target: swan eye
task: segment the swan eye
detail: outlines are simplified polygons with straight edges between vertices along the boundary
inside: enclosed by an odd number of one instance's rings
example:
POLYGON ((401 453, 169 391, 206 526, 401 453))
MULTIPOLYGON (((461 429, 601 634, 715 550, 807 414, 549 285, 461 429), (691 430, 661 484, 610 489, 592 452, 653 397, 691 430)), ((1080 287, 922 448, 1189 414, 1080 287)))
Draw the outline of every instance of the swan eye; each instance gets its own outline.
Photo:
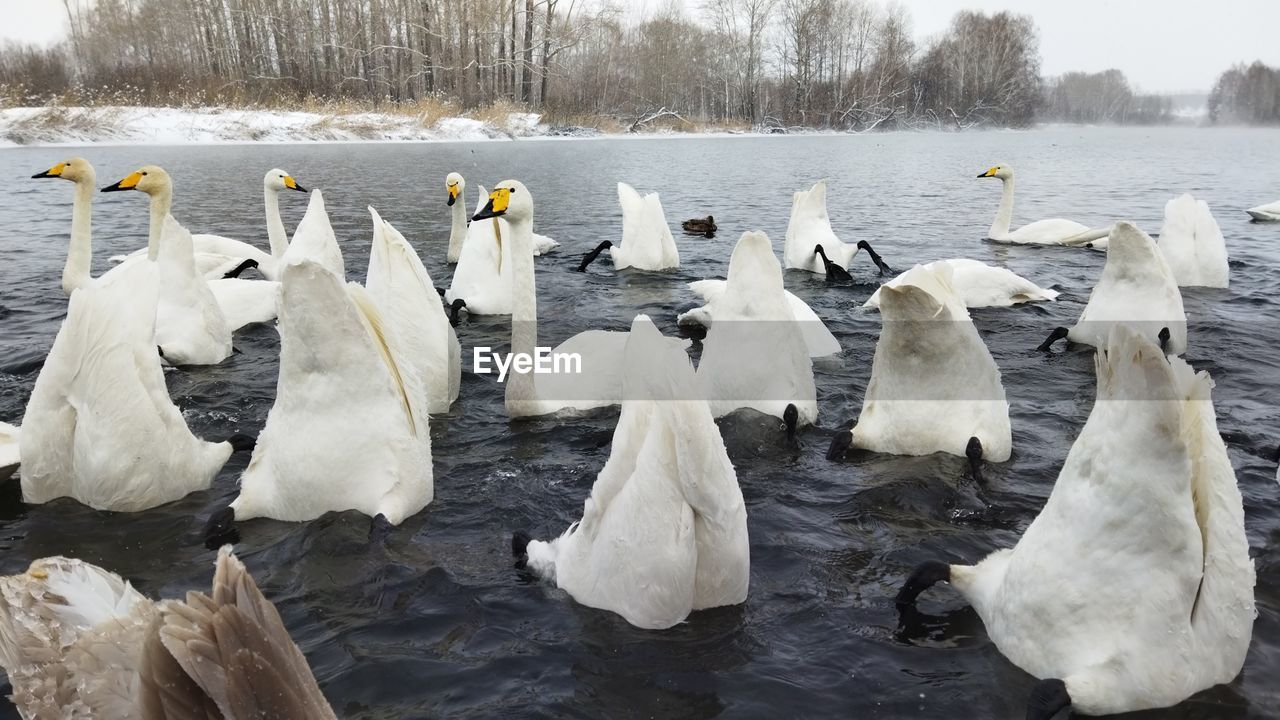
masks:
POLYGON ((143 176, 147 176, 148 174, 149 173, 144 171, 144 172, 139 173, 143 176))
POLYGON ((514 193, 516 190, 516 188, 509 188, 509 192, 514 193))

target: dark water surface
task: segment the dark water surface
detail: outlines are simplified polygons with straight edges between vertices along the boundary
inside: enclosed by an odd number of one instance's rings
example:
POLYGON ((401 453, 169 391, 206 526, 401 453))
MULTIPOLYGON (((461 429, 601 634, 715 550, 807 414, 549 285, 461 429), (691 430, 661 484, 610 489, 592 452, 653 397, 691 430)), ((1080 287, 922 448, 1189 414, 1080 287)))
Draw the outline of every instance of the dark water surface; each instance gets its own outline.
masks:
MULTIPOLYGON (((1089 250, 998 246, 981 241, 999 202, 999 183, 973 176, 998 161, 1018 168, 1015 225, 1055 215, 1098 226, 1123 217, 1158 232, 1165 200, 1184 190, 1208 200, 1223 227, 1231 257, 1231 290, 1184 289, 1190 332, 1189 362, 1214 374, 1217 415, 1243 493, 1260 610, 1245 670, 1236 681, 1144 718, 1259 718, 1280 716, 1280 491, 1269 455, 1280 436, 1275 390, 1280 378, 1280 225, 1249 224, 1242 209, 1280 197, 1280 131, 1046 129, 957 135, 553 141, 441 144, 10 149, 0 155, 0 418, 17 422, 67 306, 59 285, 70 221, 71 183, 26 178, 75 153, 88 157, 105 186, 145 163, 164 165, 176 179, 175 216, 190 228, 265 243, 261 175, 274 165, 323 190, 351 279, 363 279, 372 229, 365 207, 371 203, 418 248, 437 286, 448 285, 445 173, 463 172, 472 206, 476 186, 518 177, 535 193, 537 229, 563 243, 559 253, 537 261, 541 339, 553 343, 590 328, 623 329, 641 311, 674 335, 676 314, 696 303, 685 282, 724 275, 731 247, 744 229, 765 229, 780 253, 793 191, 826 176, 833 226, 847 243, 866 238, 896 269, 951 256, 994 262, 1063 293, 1057 304, 974 311, 973 317, 1002 371, 1014 427, 1014 455, 977 486, 962 476, 963 459, 941 455, 918 458, 868 454, 841 465, 823 459, 830 437, 858 414, 881 322, 857 309, 875 288, 876 276, 862 254, 855 258, 853 287, 830 287, 808 273, 788 272, 785 283, 826 320, 845 352, 816 364, 820 416, 798 455, 783 446, 775 423, 731 417, 720 424, 747 503, 752 557, 750 595, 741 607, 702 612, 669 632, 642 631, 516 573, 508 549, 513 528, 549 537, 575 520, 607 455, 617 410, 571 419, 508 422, 495 378, 464 373, 460 399, 449 415, 432 418, 436 500, 377 549, 367 546, 368 519, 352 512, 299 524, 262 520, 244 522, 238 551, 277 606, 339 716, 353 718, 492 717, 689 718, 730 717, 1021 718, 1032 679, 1002 658, 959 595, 942 585, 923 599, 924 622, 902 631, 891 599, 910 566, 931 556, 971 561, 1014 542, 1040 509, 1094 399, 1092 351, 1033 352, 1050 328, 1075 320, 1105 259, 1089 250), (717 239, 678 237, 683 266, 671 274, 615 273, 606 260, 584 275, 572 271, 583 251, 621 234, 615 182, 661 193, 669 222, 714 213, 722 231, 717 239)), ((203 520, 233 497, 245 459, 238 455, 208 490, 149 512, 97 513, 69 500, 25 507, 15 480, 0 488, 0 573, 19 573, 34 558, 56 554, 78 557, 122 574, 150 597, 171 597, 209 584, 215 555, 199 544, 203 520)), ((196 433, 211 438, 260 430, 274 397, 279 342, 273 326, 258 326, 236 336, 237 355, 221 365, 167 373, 170 391, 196 433)), ((147 202, 139 193, 99 196, 95 205, 95 275, 105 269, 107 256, 146 244, 147 202)), ((507 321, 475 318, 458 329, 464 347, 508 344, 507 321)), ((280 198, 290 230, 306 208, 303 195, 280 198)))

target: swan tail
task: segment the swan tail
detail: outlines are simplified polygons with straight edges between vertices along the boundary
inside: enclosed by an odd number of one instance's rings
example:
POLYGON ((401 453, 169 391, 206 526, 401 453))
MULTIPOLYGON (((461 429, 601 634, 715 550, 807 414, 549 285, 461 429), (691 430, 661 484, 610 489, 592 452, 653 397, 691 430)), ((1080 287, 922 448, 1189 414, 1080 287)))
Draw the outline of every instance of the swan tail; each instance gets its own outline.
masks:
POLYGON ((225 546, 219 551, 211 595, 191 591, 185 603, 165 603, 161 609, 163 624, 159 632, 164 647, 181 668, 227 717, 334 718, 302 653, 292 641, 275 606, 264 597, 244 565, 225 546))
POLYGON ((418 422, 416 408, 416 403, 412 400, 407 381, 401 370, 401 365, 396 356, 393 343, 390 339, 390 332, 376 304, 365 289, 357 284, 353 283, 347 286, 352 299, 372 338, 382 360, 390 374, 395 388, 401 402, 410 431, 416 435, 418 422))
POLYGON ((525 560, 527 568, 539 576, 548 580, 554 581, 556 577, 556 562, 558 558, 561 537, 550 541, 529 540, 525 549, 525 560))

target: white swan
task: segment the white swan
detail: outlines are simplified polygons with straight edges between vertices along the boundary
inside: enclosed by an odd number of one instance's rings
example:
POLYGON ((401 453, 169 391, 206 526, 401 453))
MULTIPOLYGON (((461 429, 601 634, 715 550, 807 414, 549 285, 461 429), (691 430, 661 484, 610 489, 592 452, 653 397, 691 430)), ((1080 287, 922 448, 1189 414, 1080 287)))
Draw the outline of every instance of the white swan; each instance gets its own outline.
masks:
MULTIPOLYGON (((469 228, 465 202, 465 179, 458 173, 452 172, 446 177, 447 203, 451 210, 451 229, 446 261, 450 264, 458 263, 465 243, 472 235, 469 228)), ((545 255, 559 246, 557 241, 544 235, 533 233, 533 256, 545 255)), ((487 225, 480 225, 475 229, 487 231, 489 242, 498 242, 498 236, 507 229, 505 223, 501 221, 487 225)), ((480 185, 480 201, 481 207, 487 200, 487 191, 480 185)))
POLYGON ((18 468, 20 464, 20 428, 8 423, 0 422, 0 483, 9 479, 18 468))
POLYGON ((951 284, 951 266, 937 263, 932 267, 919 265, 907 274, 912 282, 880 288, 883 323, 860 416, 851 432, 839 433, 831 445, 828 456, 836 460, 850 447, 894 454, 921 455, 942 452, 968 457, 975 478, 981 478, 980 460, 1003 462, 1010 458, 1012 441, 1008 404, 998 368, 951 284))
POLYGON ((1280 201, 1277 201, 1252 208, 1246 211, 1254 221, 1265 222, 1276 221, 1280 221, 1280 201))
MULTIPOLYGON (((36 174, 32 178, 59 178, 75 182, 75 195, 72 212, 72 225, 67 257, 62 276, 62 289, 69 296, 74 289, 87 285, 92 280, 90 272, 92 256, 91 219, 95 177, 94 167, 83 158, 75 157, 54 166, 45 172, 36 174)), ((229 330, 234 331, 247 324, 269 321, 275 317, 274 300, 277 287, 276 283, 235 279, 209 280, 209 287, 223 314, 229 330)), ((145 259, 145 254, 136 254, 130 261, 135 262, 145 259)), ((123 265, 118 265, 107 273, 119 270, 123 265)))
POLYGON ((782 418, 787 426, 788 437, 793 437, 797 424, 812 424, 818 413, 812 366, 801 323, 797 321, 783 289, 782 269, 765 234, 757 231, 744 233, 733 250, 729 263, 727 287, 716 308, 715 319, 706 336, 697 375, 714 415, 720 417, 743 407, 782 418))
POLYGON ((317 191, 295 235, 282 270, 279 327, 281 346, 276 397, 249 463, 241 477, 240 493, 228 508, 213 514, 206 529, 206 544, 216 544, 236 536, 235 521, 259 517, 305 522, 330 511, 355 510, 395 526, 433 501, 434 489, 426 394, 394 329, 367 290, 357 284, 348 284, 326 264, 341 258, 317 191))
MULTIPOLYGON (((923 266, 919 265, 886 283, 881 287, 899 287, 905 284, 913 284, 920 268, 930 271, 940 271, 942 266, 947 266, 952 290, 959 295, 966 308, 1005 307, 1027 302, 1054 301, 1060 293, 1054 290, 1042 288, 1007 269, 990 265, 971 259, 957 258, 935 261, 923 266)), ((879 289, 864 303, 864 307, 879 308, 881 294, 879 289)))
MULTIPOLYGON (((551 373, 519 372, 514 368, 506 379, 505 406, 511 418, 550 414, 566 410, 582 411, 619 404, 622 398, 622 369, 628 332, 591 330, 573 336, 550 351, 551 363, 557 356, 566 360, 559 370, 551 373)), ((505 219, 510 225, 510 248, 512 295, 512 334, 511 351, 514 356, 533 359, 537 353, 538 341, 536 283, 532 254, 527 252, 530 241, 534 206, 530 191, 520 181, 508 180, 500 183, 490 195, 487 203, 473 218, 473 223, 497 217, 505 219)), ((689 343, 668 339, 668 343, 683 349, 689 343)))
POLYGON ((1011 166, 1003 164, 994 166, 976 176, 980 178, 1000 178, 1003 185, 1001 201, 995 218, 988 232, 988 239, 996 242, 1018 244, 1063 245, 1083 246, 1091 241, 1094 247, 1106 247, 1102 239, 1110 235, 1111 227, 1092 229, 1080 223, 1059 218, 1036 221, 1011 231, 1010 227, 1013 214, 1014 172, 1011 166))
POLYGON ((156 308, 161 285, 155 263, 133 263, 73 292, 67 316, 41 369, 27 406, 20 437, 22 494, 26 503, 43 503, 59 497, 70 497, 99 510, 138 511, 176 500, 193 491, 207 489, 233 450, 230 442, 208 443, 192 435, 179 409, 170 400, 155 344, 156 308))
POLYGON ((791 213, 784 241, 784 262, 787 269, 799 269, 828 276, 831 280, 851 280, 847 270, 853 258, 860 250, 866 250, 882 275, 891 272, 882 259, 867 242, 861 241, 855 244, 847 244, 838 239, 831 226, 826 203, 826 180, 815 183, 808 191, 796 191, 793 195, 791 213))
POLYGON ((430 277, 417 254, 404 237, 370 206, 373 223, 373 240, 365 286, 379 308, 388 326, 393 330, 402 350, 402 356, 425 392, 428 410, 432 413, 446 413, 459 394, 461 349, 454 330, 440 303, 430 277))
POLYGON ((623 363, 624 399, 608 460, 598 475, 580 520, 559 537, 548 542, 530 541, 520 533, 513 540, 513 552, 527 556, 527 567, 553 581, 581 604, 616 612, 638 628, 665 629, 684 621, 691 611, 745 602, 749 579, 749 543, 743 498, 717 426, 705 402, 696 399, 696 381, 686 353, 665 339, 647 317, 640 315, 632 322, 623 363))
POLYGON ((242 563, 225 546, 218 555, 210 594, 189 591, 184 600, 150 601, 119 576, 80 560, 54 556, 33 561, 25 573, 0 578, 0 664, 7 673, 13 690, 12 700, 23 718, 225 718, 229 720, 335 718, 305 659, 288 634, 278 610, 263 595, 242 563))
MULTIPOLYGON (((811 358, 825 357, 842 352, 839 343, 816 313, 802 300, 788 291, 784 290, 793 318, 800 326, 805 343, 811 358)), ((689 283, 688 287, 701 297, 705 304, 680 314, 677 319, 680 325, 693 324, 708 328, 712 325, 717 308, 721 303, 728 286, 728 280, 707 279, 689 283)))
POLYGON ((657 193, 650 193, 642 197, 631 185, 619 182, 617 186, 617 193, 623 216, 621 242, 616 246, 609 240, 604 241, 584 257, 577 271, 583 272, 603 250, 608 249, 615 269, 635 268, 639 270, 656 271, 678 268, 680 264, 679 254, 657 193))
POLYGON ((1229 267, 1224 237, 1206 202, 1202 200, 1198 201, 1188 193, 1166 202, 1164 221, 1159 237, 1158 246, 1179 286, 1195 286, 1225 288, 1229 286, 1229 267))
POLYGON ((1056 340, 1066 337, 1069 341, 1101 347, 1106 343, 1113 324, 1128 324, 1137 327, 1154 339, 1158 338, 1169 353, 1177 355, 1185 352, 1187 345, 1187 323, 1180 291, 1171 271, 1153 240, 1130 222, 1118 222, 1113 229, 1104 269, 1077 323, 1071 329, 1058 327, 1038 349, 1047 350, 1056 340))
MULTIPOLYGON (((468 227, 458 263, 444 297, 447 303, 455 306, 460 300, 470 314, 485 315, 510 315, 512 311, 512 294, 510 248, 510 231, 503 233, 504 224, 499 222, 503 218, 493 218, 487 222, 472 221, 468 227)), ((476 213, 480 212, 490 199, 481 185, 476 213)))
POLYGON ((1242 500, 1226 450, 1216 427, 1207 373, 1195 374, 1182 359, 1166 357, 1147 334, 1116 325, 1097 359, 1097 400, 1086 424, 1072 447, 1047 503, 1014 548, 996 551, 974 566, 928 562, 913 573, 897 598, 901 607, 910 605, 920 592, 936 581, 949 581, 977 611, 998 649, 1016 665, 1042 681, 1033 692, 1027 719, 1048 720, 1068 705, 1088 716, 1170 707, 1211 686, 1231 681, 1240 671, 1248 651, 1254 619, 1254 569, 1244 528, 1242 500))
MULTIPOLYGON (((264 202, 270 254, 251 244, 217 235, 203 234, 192 235, 197 269, 208 279, 219 279, 251 260, 261 274, 271 280, 278 280, 277 264, 289 245, 279 208, 279 193, 286 190, 308 192, 287 172, 277 168, 268 171, 264 177, 264 202)), ((154 260, 157 253, 156 245, 158 225, 171 210, 172 198, 172 181, 168 174, 157 174, 153 166, 148 166, 103 190, 108 191, 133 189, 146 178, 146 183, 154 189, 148 193, 152 197, 151 210, 152 234, 148 246, 124 256, 112 256, 111 261, 117 263, 133 257, 147 256, 154 260), (161 187, 164 183, 169 183, 167 188, 161 187)))

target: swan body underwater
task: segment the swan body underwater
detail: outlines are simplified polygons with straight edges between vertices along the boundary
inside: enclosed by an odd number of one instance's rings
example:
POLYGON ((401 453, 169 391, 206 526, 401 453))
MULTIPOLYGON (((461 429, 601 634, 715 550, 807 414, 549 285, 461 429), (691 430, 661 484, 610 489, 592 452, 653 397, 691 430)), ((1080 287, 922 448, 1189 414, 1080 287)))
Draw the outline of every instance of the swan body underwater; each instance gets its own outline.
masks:
MULTIPOLYGON (((446 260, 450 264, 456 264, 461 260, 462 249, 473 235, 469 231, 468 216, 465 203, 465 179, 458 173, 452 172, 446 177, 447 203, 451 210, 451 228, 446 260)), ((546 254, 558 247, 560 243, 549 237, 533 233, 533 255, 538 256, 546 254)), ((487 232, 473 236, 484 238, 483 242, 492 242, 500 245, 502 235, 506 227, 505 222, 499 221, 490 225, 493 230, 480 226, 487 232)), ((482 185, 479 189, 481 206, 488 197, 482 185)))
MULTIPOLYGON (((1054 301, 1060 293, 1054 290, 1042 288, 1007 269, 989 265, 975 260, 959 258, 935 261, 923 266, 919 265, 887 282, 881 287, 899 287, 905 284, 913 284, 913 278, 917 277, 922 267, 931 272, 937 272, 946 265, 951 289, 959 295, 966 308, 1007 307, 1021 303, 1045 301, 1054 301)), ((864 307, 879 308, 881 293, 879 289, 864 303, 864 307)))
MULTIPOLYGON (((405 358, 408 349, 397 331, 402 307, 383 312, 374 298, 385 291, 344 282, 342 260, 319 191, 315 191, 305 217, 298 227, 282 268, 279 328, 281 343, 276 398, 241 480, 239 494, 230 506, 214 513, 206 527, 206 545, 216 546, 239 535, 234 522, 262 516, 285 521, 307 521, 330 511, 357 510, 384 524, 397 525, 432 502, 434 492, 427 396, 418 369, 405 358)), ((386 278, 379 259, 373 261, 375 286, 386 278)), ((438 296, 426 304, 438 310, 438 296)), ((397 281, 386 290, 402 290, 397 281)))
MULTIPOLYGON (((551 357, 580 358, 576 368, 563 368, 561 372, 542 373, 513 371, 506 380, 505 403, 509 416, 513 418, 550 414, 564 411, 583 411, 620 404, 622 397, 622 371, 628 331, 589 330, 573 336, 550 351, 551 357)), ((536 355, 538 342, 536 283, 533 256, 527 251, 531 238, 534 204, 530 191, 520 181, 509 180, 501 182, 490 195, 487 204, 473 217, 473 223, 497 217, 505 218, 510 225, 512 309, 512 334, 511 351, 513 356, 531 358, 536 355)), ((683 349, 690 343, 665 338, 668 344, 683 349)))
POLYGON ((1246 211, 1254 221, 1263 222, 1280 222, 1280 200, 1255 207, 1246 211))
POLYGON ((264 596, 242 562, 226 546, 218 552, 210 593, 190 591, 183 600, 151 601, 120 576, 83 561, 58 556, 34 560, 24 573, 0 578, 0 660, 12 687, 12 699, 22 717, 164 720, 175 718, 310 720, 335 718, 302 653, 291 639, 277 608, 264 596))
POLYGON ((897 597, 899 607, 908 608, 922 591, 938 581, 947 581, 976 609, 997 649, 1016 665, 1039 679, 1026 716, 1030 720, 1047 720, 1068 706, 1090 716, 1169 707, 1206 688, 1233 680, 1243 667, 1256 614, 1254 600, 1255 572, 1244 527, 1242 498, 1214 417, 1209 375, 1194 372, 1181 358, 1169 357, 1148 336, 1126 326, 1114 326, 1096 358, 1097 402, 1069 453, 1047 503, 1012 549, 997 550, 975 565, 927 562, 913 572, 897 597))
POLYGON ((799 269, 824 275, 830 280, 852 280, 847 269, 858 250, 865 250, 876 265, 881 275, 893 272, 874 249, 865 240, 854 244, 847 244, 838 239, 831 226, 826 203, 827 192, 826 180, 815 183, 808 191, 798 191, 793 194, 793 203, 784 242, 784 262, 787 269, 799 269))
MULTIPOLYGON (((277 265, 288 247, 288 238, 279 209, 279 194, 284 191, 308 192, 287 172, 276 167, 265 174, 263 184, 265 214, 270 252, 265 252, 252 244, 217 235, 205 234, 193 234, 193 245, 197 270, 210 280, 222 278, 243 268, 248 260, 268 280, 278 280, 279 272, 277 265)), ((156 256, 156 236, 157 222, 171 212, 172 196, 172 180, 166 172, 156 173, 156 166, 148 166, 103 190, 110 191, 133 189, 145 180, 150 189, 146 191, 151 197, 152 238, 147 247, 124 256, 113 256, 111 262, 121 262, 132 257, 147 256, 154 260, 156 256)))
POLYGON ((1224 288, 1229 286, 1229 266, 1224 237, 1206 202, 1195 198, 1187 193, 1166 202, 1164 222, 1159 236, 1158 247, 1179 286, 1194 286, 1224 288))
POLYGON ((981 459, 1004 463, 1011 455, 1012 438, 1008 404, 997 365, 975 327, 962 300, 951 285, 951 265, 917 266, 905 275, 911 282, 881 287, 880 308, 884 320, 861 413, 853 429, 836 435, 828 452, 829 459, 840 459, 850 447, 900 455, 922 455, 940 452, 967 457, 975 480, 981 480, 981 459))
POLYGON ((744 500, 718 428, 705 402, 697 399, 695 374, 684 351, 666 340, 646 316, 640 315, 632 322, 623 363, 624 400, 614 435, 609 459, 602 468, 585 503, 582 518, 560 536, 549 541, 532 541, 520 532, 513 539, 513 551, 535 573, 554 582, 581 604, 618 613, 635 627, 665 630, 683 621, 695 610, 744 603, 748 591, 750 560, 744 500))
POLYGON ((1013 214, 1014 172, 1012 167, 1006 164, 996 165, 977 175, 978 178, 999 178, 1003 185, 1001 201, 995 218, 988 232, 987 238, 995 242, 1015 244, 1090 246, 1097 248, 1107 247, 1104 239, 1110 234, 1111 228, 1091 228, 1077 222, 1058 218, 1042 220, 1030 223, 1015 230, 1010 229, 1013 214))
MULTIPOLYGON (((825 357, 842 352, 839 343, 817 314, 802 300, 790 292, 784 290, 794 320, 800 325, 806 346, 811 358, 825 357)), ((712 279, 706 279, 689 283, 688 287, 704 301, 705 305, 681 313, 676 320, 681 325, 693 324, 708 328, 712 325, 717 308, 722 302, 728 286, 728 280, 712 279)))
POLYGON ((193 491, 207 489, 234 449, 246 449, 252 441, 238 436, 227 442, 207 442, 192 435, 180 411, 170 400, 154 339, 160 281, 156 264, 144 262, 127 265, 74 291, 66 318, 39 373, 27 406, 19 440, 22 461, 21 484, 24 503, 44 503, 59 497, 70 497, 97 510, 140 511, 174 501, 193 491))
MULTIPOLYGON (((72 225, 67 257, 62 276, 62 289, 69 296, 73 290, 91 282, 92 242, 92 204, 96 174, 92 165, 82 158, 74 157, 32 177, 65 179, 75 183, 75 194, 72 211, 72 225)), ((276 287, 274 283, 233 279, 208 280, 208 286, 230 332, 250 323, 269 321, 275 317, 274 302, 276 287)), ((162 283, 162 295, 165 299, 182 298, 196 281, 185 283, 179 279, 184 275, 182 258, 172 253, 162 253, 158 248, 156 261, 169 271, 179 275, 166 278, 170 281, 162 283)), ((186 330, 161 324, 165 334, 186 334, 186 330)), ((199 355, 206 360, 217 356, 216 349, 199 355)), ((142 254, 130 259, 131 263, 145 260, 147 256, 142 254)), ((157 232, 163 235, 165 222, 162 216, 157 232)), ((123 268, 127 263, 111 268, 104 276, 123 268)), ((203 294, 197 290, 197 300, 203 302, 203 294)), ((181 356, 181 350, 176 350, 175 360, 181 356)))
POLYGON ((1187 322, 1180 291, 1172 272, 1154 241, 1130 222, 1117 222, 1112 232, 1104 268, 1078 321, 1072 328, 1057 327, 1038 349, 1047 350, 1059 339, 1100 347, 1106 344, 1112 326, 1121 323, 1142 327, 1153 339, 1158 338, 1168 353, 1176 355, 1185 352, 1187 345, 1187 322))
POLYGON ((780 418, 786 423, 788 439, 793 439, 798 425, 814 423, 818 413, 810 350, 802 328, 783 289, 782 269, 767 236, 761 231, 743 233, 731 254, 724 292, 716 303, 715 318, 703 343, 703 351, 697 370, 697 377, 714 416, 720 417, 740 409, 748 409, 780 418))
POLYGON ((652 193, 642 196, 629 184, 618 182, 617 187, 618 200, 623 214, 621 243, 615 246, 610 240, 603 241, 583 258, 577 270, 582 273, 604 250, 608 249, 615 268, 619 270, 630 268, 648 271, 659 271, 678 268, 680 264, 679 253, 666 219, 658 193, 652 193))

